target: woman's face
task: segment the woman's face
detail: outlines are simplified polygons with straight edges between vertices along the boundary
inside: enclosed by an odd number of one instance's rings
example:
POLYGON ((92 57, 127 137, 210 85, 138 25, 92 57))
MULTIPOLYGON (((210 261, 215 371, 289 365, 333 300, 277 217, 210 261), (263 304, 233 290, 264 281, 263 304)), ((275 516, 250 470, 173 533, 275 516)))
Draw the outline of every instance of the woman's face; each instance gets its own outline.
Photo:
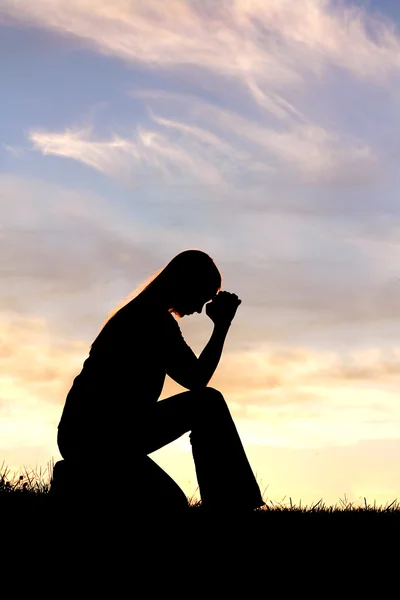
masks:
POLYGON ((186 290, 179 299, 176 303, 175 310, 181 317, 193 314, 194 312, 201 313, 203 308, 206 303, 210 301, 215 294, 211 294, 210 292, 198 291, 194 291, 186 290))

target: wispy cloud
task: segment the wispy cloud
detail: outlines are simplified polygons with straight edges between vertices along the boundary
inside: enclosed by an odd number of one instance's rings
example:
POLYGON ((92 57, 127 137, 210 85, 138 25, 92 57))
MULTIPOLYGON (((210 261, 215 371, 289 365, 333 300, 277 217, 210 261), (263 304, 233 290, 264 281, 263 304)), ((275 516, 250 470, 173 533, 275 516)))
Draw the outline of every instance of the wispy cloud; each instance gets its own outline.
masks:
POLYGON ((0 179, 1 206, 0 213, 0 276, 3 283, 0 310, 28 315, 50 313, 52 319, 71 323, 75 319, 82 320, 83 316, 94 331, 98 328, 112 304, 136 286, 139 281, 155 270, 165 259, 157 255, 157 249, 142 244, 142 239, 152 238, 145 225, 135 222, 134 216, 123 214, 115 204, 108 203, 103 197, 27 178, 23 180, 16 177, 2 175, 0 179), (83 306, 88 297, 91 307, 89 313, 83 306))
MULTIPOLYGON (((396 398, 399 376, 389 367, 399 355, 399 350, 393 350, 390 357, 377 347, 354 352, 316 351, 306 347, 279 350, 263 343, 249 352, 226 353, 210 383, 223 393, 234 415, 245 430, 249 427, 257 432, 258 444, 298 447, 317 447, 331 445, 344 445, 367 439, 389 439, 396 436, 396 429, 400 422, 400 412, 396 398), (367 372, 371 367, 377 378, 369 377, 367 372)), ((167 381, 162 398, 182 391, 173 382, 167 381)))
MULTIPOLYGON (((141 199, 125 198, 131 204, 127 213, 124 199, 110 203, 103 197, 36 181, 3 176, 0 181, 2 199, 0 241, 0 268, 2 280, 7 282, 1 297, 2 310, 15 310, 26 313, 49 311, 60 320, 82 326, 94 336, 109 310, 151 273, 165 264, 178 252, 191 247, 202 248, 214 257, 224 276, 224 288, 237 292, 244 302, 230 337, 234 348, 249 344, 256 345, 265 338, 274 342, 296 340, 329 333, 332 338, 367 340, 374 327, 390 327, 389 338, 396 336, 400 295, 399 275, 396 260, 398 242, 393 237, 389 248, 390 232, 398 219, 394 214, 380 230, 381 241, 369 238, 361 200, 356 218, 346 219, 345 205, 338 213, 314 204, 314 198, 302 201, 302 211, 298 211, 296 205, 275 200, 272 211, 267 208, 255 212, 247 194, 204 200, 203 195, 198 199, 177 198, 174 202, 150 204, 148 209, 158 216, 158 225, 147 223, 141 199), (211 223, 204 231, 195 227, 199 220, 211 223), (92 305, 90 319, 84 306, 92 305)), ((202 340, 203 323, 192 322, 190 332, 193 341, 202 340)), ((368 222, 376 222, 376 211, 369 211, 368 222)))
POLYGON ((19 158, 23 156, 24 152, 24 150, 22 148, 11 145, 5 144, 3 144, 4 149, 10 154, 16 158, 19 158))
MULTIPOLYGON (((259 444, 298 447, 318 447, 332 444, 343 445, 365 439, 382 439, 394 437, 400 422, 400 411, 397 400, 396 386, 399 377, 390 366, 399 357, 400 349, 393 350, 391 356, 375 348, 344 354, 331 351, 316 351, 306 347, 278 350, 264 343, 247 352, 226 352, 210 384, 222 391, 236 419, 246 428, 250 425, 258 430, 259 444), (372 381, 368 374, 370 367, 377 377, 372 381)), ((3 334, 0 349, 0 382, 2 390, 2 402, 0 408, 3 424, 20 425, 20 433, 11 430, 13 439, 4 430, 8 445, 20 444, 48 443, 50 435, 58 421, 65 398, 75 376, 80 370, 89 350, 89 341, 85 339, 67 339, 44 318, 0 313, 0 323, 3 334)), ((167 380, 161 398, 184 390, 167 380)))
POLYGON ((135 135, 129 139, 114 136, 111 140, 94 140, 89 130, 75 131, 68 130, 62 133, 38 132, 32 132, 30 137, 36 148, 40 150, 45 154, 72 158, 82 162, 108 175, 115 177, 121 181, 135 185, 150 182, 155 175, 166 183, 199 181, 212 184, 221 184, 222 180, 217 170, 210 161, 205 161, 199 154, 187 153, 183 147, 174 143, 161 133, 155 130, 139 128, 135 135))
POLYGON ((148 123, 132 126, 132 135, 121 135, 112 130, 107 135, 76 127, 59 131, 33 130, 30 137, 37 148, 48 154, 74 158, 102 172, 133 184, 158 177, 162 182, 181 183, 203 182, 208 185, 222 185, 248 177, 246 184, 269 181, 272 174, 307 182, 336 181, 347 183, 370 181, 378 171, 377 149, 371 143, 333 123, 328 113, 324 118, 318 110, 320 99, 320 83, 337 69, 350 76, 343 85, 349 85, 349 81, 367 81, 374 84, 387 84, 400 68, 400 38, 392 22, 355 5, 319 0, 307 0, 300 5, 296 0, 262 3, 258 1, 213 3, 212 8, 182 0, 172 0, 166 9, 153 0, 147 2, 118 0, 114 3, 73 0, 66 4, 58 0, 51 3, 3 0, 0 10, 9 22, 21 22, 67 34, 84 41, 99 52, 119 57, 133 66, 138 65, 155 70, 179 71, 198 90, 211 88, 219 103, 191 101, 184 95, 177 99, 175 112, 151 101, 152 117, 148 123))
POLYGON ((143 62, 151 66, 195 65, 245 81, 251 76, 259 85, 274 83, 278 88, 301 81, 303 70, 319 72, 328 64, 334 64, 360 77, 383 78, 400 67, 400 52, 399 39, 392 23, 357 6, 325 0, 306 0, 300 4, 294 0, 276 0, 266 3, 259 0, 216 2, 210 5, 182 0, 171 0, 166 7, 153 0, 144 3, 139 0, 109 2, 93 0, 72 0, 67 3, 57 0, 49 3, 42 0, 32 3, 27 0, 2 0, 0 7, 3 18, 47 28, 82 38, 99 51, 117 56, 131 63, 143 62))
POLYGON ((150 182, 153 176, 166 183, 198 183, 217 186, 236 185, 244 180, 250 186, 290 175, 295 180, 311 183, 326 181, 362 182, 375 178, 378 171, 378 161, 373 151, 367 144, 332 133, 315 124, 291 122, 282 129, 269 127, 262 121, 248 118, 232 110, 219 108, 203 101, 193 99, 189 104, 186 98, 173 95, 173 103, 169 94, 151 94, 149 98, 165 113, 175 112, 174 116, 164 116, 156 113, 150 104, 150 122, 148 126, 139 126, 130 138, 115 136, 107 140, 100 140, 89 130, 70 130, 60 133, 33 131, 29 135, 35 147, 43 153, 72 158, 80 161, 106 174, 134 184, 150 182))
POLYGON ((16 409, 12 402, 18 400, 33 406, 37 403, 46 402, 58 405, 63 402, 77 370, 79 370, 86 347, 85 341, 73 340, 67 340, 54 336, 44 318, 1 312, 0 317, 2 336, 0 351, 1 373, 6 375, 0 375, 2 394, 2 409, 9 413, 16 409))

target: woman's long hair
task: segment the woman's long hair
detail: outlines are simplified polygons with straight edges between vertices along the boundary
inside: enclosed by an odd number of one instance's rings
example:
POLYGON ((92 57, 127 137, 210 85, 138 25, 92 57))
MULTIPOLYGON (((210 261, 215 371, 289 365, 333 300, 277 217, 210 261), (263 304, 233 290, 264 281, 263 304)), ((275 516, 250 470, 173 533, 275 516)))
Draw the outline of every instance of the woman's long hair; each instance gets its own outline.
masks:
MULTIPOLYGON (((175 256, 165 267, 158 270, 151 275, 131 292, 112 309, 101 327, 100 332, 105 326, 121 309, 140 296, 152 289, 157 289, 163 281, 173 280, 178 282, 185 287, 189 287, 206 291, 211 296, 215 295, 221 289, 222 281, 222 277, 213 259, 207 254, 197 249, 190 249, 182 252, 175 256)), ((179 318, 180 318, 174 307, 170 307, 168 312, 172 312, 179 318)))

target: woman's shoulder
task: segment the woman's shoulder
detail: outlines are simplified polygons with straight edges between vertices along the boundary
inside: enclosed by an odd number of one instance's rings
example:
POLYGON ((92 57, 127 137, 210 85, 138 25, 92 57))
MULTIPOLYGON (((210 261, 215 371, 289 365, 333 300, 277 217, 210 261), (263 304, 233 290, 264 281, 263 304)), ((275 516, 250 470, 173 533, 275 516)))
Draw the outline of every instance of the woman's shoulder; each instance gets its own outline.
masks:
POLYGON ((168 311, 158 309, 144 302, 135 301, 131 301, 131 303, 121 308, 110 320, 105 326, 108 334, 128 334, 134 331, 158 329, 166 327, 169 328, 177 327, 176 319, 168 311))

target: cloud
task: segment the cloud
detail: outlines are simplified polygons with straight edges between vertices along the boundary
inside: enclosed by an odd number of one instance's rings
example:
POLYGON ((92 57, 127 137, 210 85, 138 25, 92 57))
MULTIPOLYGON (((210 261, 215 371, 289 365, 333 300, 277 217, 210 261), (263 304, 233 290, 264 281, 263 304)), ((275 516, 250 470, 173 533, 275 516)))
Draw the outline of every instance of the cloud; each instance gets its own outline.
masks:
POLYGON ((1 312, 0 317, 2 336, 0 348, 1 395, 3 410, 6 404, 10 413, 22 407, 13 405, 14 402, 32 407, 37 403, 48 402, 58 405, 65 400, 65 396, 82 362, 82 356, 85 352, 86 343, 82 340, 69 340, 58 338, 53 334, 44 318, 1 312))
POLYGON ((126 182, 135 185, 139 183, 150 182, 154 176, 158 176, 167 183, 197 181, 217 185, 223 183, 218 171, 214 166, 211 160, 206 161, 203 157, 198 154, 185 152, 185 148, 173 142, 160 132, 148 129, 139 128, 133 137, 129 139, 114 136, 111 140, 97 140, 92 138, 89 130, 77 131, 68 130, 63 133, 33 132, 29 135, 36 148, 40 150, 46 155, 53 155, 71 158, 80 161, 97 170, 126 182))
MULTIPOLYGON (((233 236, 227 218, 223 229, 200 235, 190 244, 192 233, 184 227, 147 226, 139 221, 129 220, 118 202, 110 205, 101 197, 32 180, 22 181, 4 175, 0 179, 2 199, 2 281, 7 283, 2 298, 0 364, 4 423, 21 423, 21 431, 26 433, 30 419, 46 437, 50 435, 50 425, 39 425, 40 413, 46 403, 46 419, 53 426, 73 377, 78 373, 106 314, 119 300, 147 275, 167 262, 177 250, 192 246, 204 247, 214 256, 224 275, 224 286, 243 295, 244 302, 230 331, 223 357, 211 384, 223 391, 240 423, 259 423, 258 435, 273 444, 284 445, 290 443, 306 447, 393 436, 398 423, 396 362, 399 354, 394 343, 392 351, 376 350, 368 343, 369 352, 317 349, 311 342, 314 328, 321 327, 333 348, 333 335, 343 323, 353 326, 359 314, 359 333, 351 335, 351 345, 371 337, 369 323, 389 317, 382 304, 371 304, 371 293, 380 289, 381 281, 370 265, 363 265, 362 255, 355 253, 353 268, 342 267, 339 258, 342 240, 329 220, 317 258, 306 260, 314 251, 314 244, 320 233, 313 220, 290 218, 276 213, 261 223, 246 220, 244 212, 236 216, 240 225, 233 236), (332 263, 326 274, 325 254, 332 261, 331 243, 335 243, 337 263, 332 263), (162 250, 152 251, 155 239, 162 250), (286 251, 286 261, 276 259, 286 251), (116 279, 120 282, 113 288, 109 282, 116 279), (103 289, 95 288, 98 281, 103 282, 103 289), (303 255, 303 261, 288 260, 303 255), (286 228, 276 227, 280 219, 286 228), (248 247, 242 240, 252 239, 248 247), (279 346, 291 345, 283 352, 279 346)), ((189 344, 198 351, 203 348, 211 332, 211 322, 203 315, 196 320, 181 320, 180 325, 189 344)), ((179 204, 167 206, 169 216, 173 210, 185 221, 188 215, 179 204)), ((169 384, 165 386, 164 395, 183 390, 169 384)), ((394 331, 395 312, 389 314, 394 331)))
POLYGON ((9 311, 25 314, 47 314, 49 318, 65 319, 65 327, 71 327, 75 313, 80 314, 80 319, 91 322, 93 328, 97 328, 96 317, 101 322, 113 303, 159 267, 165 260, 151 244, 151 237, 145 225, 135 220, 135 215, 128 215, 118 203, 110 204, 101 196, 46 183, 39 180, 29 179, 22 180, 16 177, 4 175, 0 177, 1 208, 0 213, 0 276, 3 283, 0 310, 9 311), (150 241, 147 246, 142 244, 146 238, 150 241))
MULTIPOLYGON (((210 384, 221 390, 232 409, 233 416, 247 427, 246 423, 258 424, 259 435, 263 434, 265 443, 307 446, 334 443, 344 444, 356 439, 379 439, 391 437, 400 420, 400 414, 396 397, 396 388, 392 385, 394 373, 381 369, 381 374, 368 389, 355 385, 346 372, 349 360, 366 370, 384 358, 381 351, 373 348, 349 355, 332 352, 316 351, 306 347, 278 350, 264 344, 254 348, 249 352, 226 352, 210 384)), ((11 423, 21 422, 21 429, 27 433, 29 427, 36 427, 48 437, 50 424, 54 427, 59 419, 66 395, 74 378, 80 371, 90 348, 86 339, 66 339, 43 318, 0 313, 0 322, 3 333, 0 349, 1 419, 11 423)), ((167 379, 161 399, 184 390, 167 379)), ((400 350, 393 349, 393 356, 399 357, 400 350)))
MULTIPOLYGON (((137 126, 129 138, 114 135, 109 139, 100 139, 88 129, 59 132, 31 131, 30 138, 35 148, 44 154, 72 158, 115 178, 136 185, 150 184, 155 180, 168 184, 196 184, 218 187, 242 185, 253 186, 290 176, 294 181, 313 183, 326 181, 367 182, 376 177, 378 170, 378 160, 373 151, 367 144, 332 133, 313 123, 287 122, 284 128, 277 129, 267 125, 263 120, 246 117, 228 108, 220 108, 206 102, 183 96, 149 93, 149 124, 137 126), (153 110, 152 103, 159 106, 161 112, 173 115, 162 116, 153 110)), ((144 93, 133 95, 145 100, 144 93)))
POLYGON ((21 158, 24 154, 24 149, 12 145, 4 144, 3 145, 4 149, 15 158, 21 158))
MULTIPOLYGON (((141 197, 123 196, 110 203, 100 196, 32 180, 22 181, 14 177, 2 176, 0 180, 1 205, 0 268, 3 285, 1 309, 26 314, 45 314, 63 328, 65 335, 85 335, 91 342, 107 314, 120 300, 153 272, 168 262, 176 253, 191 247, 203 248, 215 259, 223 274, 223 288, 238 294, 243 301, 229 337, 230 348, 238 350, 257 346, 266 339, 273 343, 323 343, 360 345, 379 335, 382 344, 390 344, 397 336, 398 306, 400 295, 399 275, 395 259, 397 252, 394 235, 390 252, 385 239, 383 222, 380 233, 381 242, 370 240, 365 232, 366 216, 354 206, 351 212, 357 218, 346 220, 345 204, 343 214, 316 205, 313 198, 302 202, 303 211, 299 210, 296 202, 283 203, 275 202, 272 210, 255 212, 246 194, 233 196, 235 204, 227 211, 232 196, 205 200, 203 194, 173 198, 171 202, 158 201, 145 206, 141 197)), ((195 347, 201 348, 208 340, 209 320, 203 316, 180 322, 195 347)), ((397 217, 394 212, 388 222, 390 232, 397 217)), ((372 207, 368 219, 372 222, 377 217, 372 207)))
MULTIPOLYGON (((263 343, 246 352, 225 352, 209 385, 213 386, 222 392, 241 431, 245 433, 246 443, 267 446, 271 445, 301 448, 324 447, 331 445, 343 446, 357 441, 395 438, 400 421, 400 412, 397 400, 398 377, 388 365, 386 355, 381 349, 371 348, 352 352, 318 351, 306 346, 281 349, 263 343), (372 378, 363 377, 371 367, 372 378), (355 377, 349 376, 351 368, 355 377), (378 376, 373 379, 374 372, 378 376)), ((165 398, 185 390, 167 379, 161 398, 165 398)), ((392 359, 400 355, 399 348, 393 348, 392 359)))
POLYGON ((24 455, 23 464, 35 462, 39 459, 42 465, 52 457, 59 455, 56 443, 57 429, 66 395, 74 378, 80 370, 86 353, 86 340, 68 338, 58 334, 50 325, 50 319, 32 315, 22 315, 14 311, 0 311, 0 326, 2 334, 0 340, 0 449, 7 466, 13 469, 21 468, 18 457, 24 455))
MULTIPOLYGON (((310 347, 293 347, 280 350, 272 345, 268 346, 264 343, 254 347, 251 351, 228 352, 222 361, 212 381, 240 403, 244 402, 248 405, 289 404, 300 406, 305 410, 308 403, 312 408, 337 395, 339 399, 344 390, 353 391, 358 388, 363 395, 363 385, 368 386, 369 391, 396 392, 399 382, 400 374, 398 368, 400 353, 397 347, 386 350, 379 348, 365 348, 361 350, 341 351, 314 350, 310 347)), ((376 402, 373 407, 379 412, 385 410, 385 406, 376 402)), ((354 403, 359 403, 355 396, 354 403)), ((392 403, 390 410, 395 407, 392 403)))
POLYGON ((135 185, 153 182, 223 186, 227 183, 235 186, 239 180, 244 185, 271 183, 271 176, 303 183, 369 183, 379 175, 382 161, 372 141, 366 142, 358 132, 350 133, 351 127, 344 127, 341 115, 332 116, 329 99, 321 93, 321 82, 333 81, 332 95, 338 94, 337 86, 354 90, 350 97, 366 97, 362 82, 354 91, 356 81, 383 84, 392 81, 400 66, 400 48, 399 37, 392 22, 355 5, 318 0, 307 0, 299 7, 296 0, 274 1, 265 6, 258 1, 213 3, 212 11, 198 2, 173 1, 165 10, 152 0, 144 4, 138 1, 94 2, 73 0, 66 5, 58 0, 51 3, 8 0, 0 4, 0 10, 8 21, 43 27, 84 40, 89 47, 156 73, 180 70, 179 78, 191 82, 196 100, 179 93, 165 111, 166 95, 154 106, 156 99, 148 100, 151 117, 144 122, 128 124, 129 136, 112 130, 101 134, 86 127, 75 127, 73 123, 65 130, 32 129, 31 138, 36 148, 47 154, 73 158, 123 182, 135 185))
POLYGON ((245 3, 233 0, 213 3, 212 8, 199 1, 172 0, 164 8, 155 0, 144 3, 139 0, 109 2, 94 0, 72 0, 67 3, 57 0, 50 3, 40 0, 33 4, 27 0, 3 0, 0 6, 0 13, 7 22, 25 23, 81 38, 98 51, 118 57, 132 64, 143 63, 154 67, 197 66, 218 74, 222 73, 245 83, 251 77, 259 87, 272 83, 278 88, 300 83, 304 71, 319 73, 328 65, 335 65, 361 78, 383 79, 400 67, 399 38, 392 22, 355 5, 324 0, 306 0, 300 4, 294 0, 276 0, 266 3, 256 0, 251 0, 245 3))

